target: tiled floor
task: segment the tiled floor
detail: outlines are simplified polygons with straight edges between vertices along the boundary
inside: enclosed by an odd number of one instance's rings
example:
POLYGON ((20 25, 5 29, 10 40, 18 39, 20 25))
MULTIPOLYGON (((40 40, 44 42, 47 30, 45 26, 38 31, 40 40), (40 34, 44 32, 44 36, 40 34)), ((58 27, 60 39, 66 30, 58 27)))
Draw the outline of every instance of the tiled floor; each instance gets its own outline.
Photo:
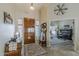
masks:
MULTIPOLYGON (((75 52, 74 50, 74 46, 72 41, 67 41, 65 42, 53 45, 49 48, 45 47, 42 47, 45 49, 46 53, 39 55, 42 56, 79 56, 79 53, 75 52)), ((41 52, 43 52, 43 49, 42 51, 36 48, 33 46, 31 48, 33 47, 32 51, 34 48, 35 52, 34 52, 35 54, 36 50, 39 50, 41 52)), ((36 56, 34 54, 32 56, 36 56)), ((33 45, 33 44, 32 43, 32 45, 33 45)), ((26 56, 27 56, 27 55, 26 54, 26 56)))
POLYGON ((72 41, 68 41, 68 42, 61 43, 56 45, 52 45, 52 47, 50 48, 44 48, 47 52, 48 53, 41 55, 44 56, 79 56, 79 54, 78 53, 74 51, 73 47, 74 47, 72 43, 72 41))
POLYGON ((41 47, 40 45, 33 43, 29 44, 26 44, 24 47, 24 55, 27 56, 40 56, 42 54, 46 53, 46 50, 41 47))

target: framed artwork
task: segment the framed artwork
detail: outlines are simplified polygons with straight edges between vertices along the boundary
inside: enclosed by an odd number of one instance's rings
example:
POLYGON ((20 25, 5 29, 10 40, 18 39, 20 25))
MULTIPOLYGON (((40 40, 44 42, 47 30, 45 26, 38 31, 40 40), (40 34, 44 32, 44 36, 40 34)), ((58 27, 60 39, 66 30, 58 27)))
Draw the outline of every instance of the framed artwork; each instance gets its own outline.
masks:
POLYGON ((4 23, 7 24, 13 24, 13 20, 10 15, 11 14, 9 14, 6 12, 4 12, 4 23))

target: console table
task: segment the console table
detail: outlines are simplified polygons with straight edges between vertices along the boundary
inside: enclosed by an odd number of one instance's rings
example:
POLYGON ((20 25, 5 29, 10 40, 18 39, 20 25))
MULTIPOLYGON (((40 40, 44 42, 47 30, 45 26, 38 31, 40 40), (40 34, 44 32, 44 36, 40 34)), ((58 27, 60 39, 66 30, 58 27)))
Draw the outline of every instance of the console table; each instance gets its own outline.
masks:
POLYGON ((17 47, 16 50, 9 51, 9 44, 5 44, 5 48, 4 55, 7 56, 21 56, 21 51, 22 47, 21 43, 17 43, 17 47))

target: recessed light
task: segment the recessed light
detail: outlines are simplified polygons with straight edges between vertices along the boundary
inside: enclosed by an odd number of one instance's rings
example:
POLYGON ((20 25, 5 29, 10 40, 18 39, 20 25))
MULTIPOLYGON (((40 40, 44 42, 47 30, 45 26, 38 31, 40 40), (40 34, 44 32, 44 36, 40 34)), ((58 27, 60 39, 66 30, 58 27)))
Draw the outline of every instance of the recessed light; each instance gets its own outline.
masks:
POLYGON ((33 5, 33 3, 31 3, 30 9, 33 10, 35 9, 33 5))
POLYGON ((32 6, 30 6, 30 9, 32 10, 36 9, 32 6))

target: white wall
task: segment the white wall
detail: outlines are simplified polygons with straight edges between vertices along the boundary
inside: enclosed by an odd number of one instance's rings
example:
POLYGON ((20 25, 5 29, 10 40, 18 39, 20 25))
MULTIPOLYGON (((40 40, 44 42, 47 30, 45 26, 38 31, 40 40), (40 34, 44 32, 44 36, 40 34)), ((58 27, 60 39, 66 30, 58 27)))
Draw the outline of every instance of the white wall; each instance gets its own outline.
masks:
POLYGON ((65 7, 69 8, 68 9, 65 13, 64 15, 59 15, 59 16, 54 14, 54 8, 55 8, 57 4, 49 4, 48 9, 49 18, 52 20, 55 19, 55 20, 58 19, 56 20, 60 19, 58 20, 69 18, 78 18, 79 5, 79 4, 75 4, 71 3, 69 4, 65 4, 65 7))
POLYGON ((4 11, 10 13, 10 14, 12 17, 14 21, 14 9, 11 8, 13 8, 12 5, 13 4, 0 4, 0 55, 4 55, 4 46, 7 41, 10 40, 11 36, 12 37, 14 33, 14 24, 10 25, 11 24, 5 24, 3 23, 4 19, 3 13, 4 11))
POLYGON ((4 55, 5 43, 9 41, 10 39, 11 41, 11 39, 14 35, 14 25, 4 24, 0 24, 0 29, 1 27, 0 32, 0 55, 4 55))
POLYGON ((4 19, 3 14, 4 11, 10 13, 11 16, 14 20, 14 10, 12 6, 14 5, 11 4, 0 4, 0 9, 1 7, 0 12, 0 23, 4 22, 3 21, 3 17, 4 19))
POLYGON ((47 22, 47 13, 48 9, 47 11, 47 6, 42 6, 40 10, 40 24, 47 22))

